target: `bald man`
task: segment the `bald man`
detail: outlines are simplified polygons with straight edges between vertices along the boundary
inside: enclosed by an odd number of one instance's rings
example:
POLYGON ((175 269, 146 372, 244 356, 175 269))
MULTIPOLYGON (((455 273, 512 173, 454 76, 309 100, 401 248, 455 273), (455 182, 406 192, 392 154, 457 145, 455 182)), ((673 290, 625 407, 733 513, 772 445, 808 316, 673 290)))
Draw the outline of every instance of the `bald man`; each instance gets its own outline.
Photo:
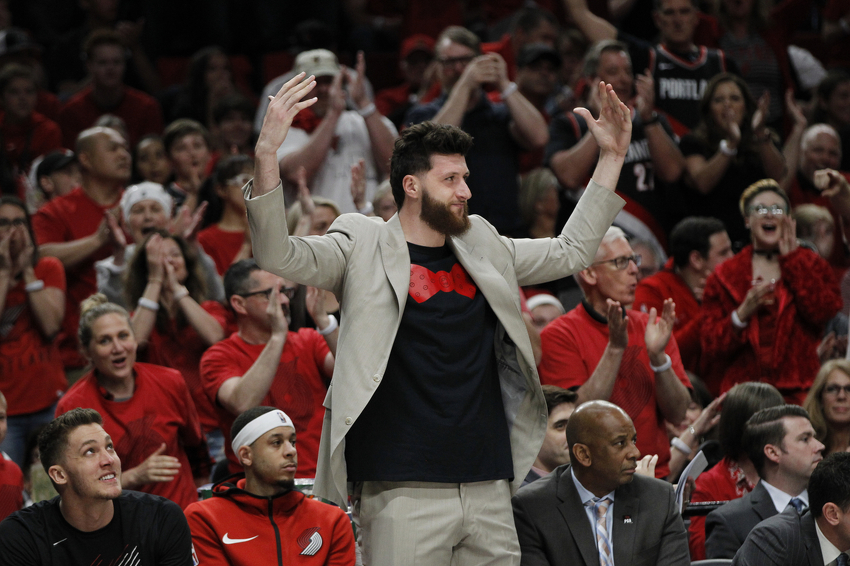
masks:
POLYGON ((60 338, 60 348, 65 369, 84 367, 86 362, 78 352, 76 336, 79 316, 79 305, 83 299, 98 291, 94 263, 111 255, 115 246, 125 243, 118 224, 118 215, 110 213, 119 203, 123 189, 131 175, 131 157, 125 140, 118 132, 110 128, 96 127, 81 132, 77 139, 76 148, 83 184, 66 195, 51 200, 33 216, 33 225, 40 254, 58 258, 66 270, 66 313, 60 338))
POLYGON ((570 418, 566 433, 571 463, 556 468, 551 474, 519 490, 512 500, 517 533, 521 545, 523 566, 570 565, 690 565, 686 529, 676 506, 672 486, 660 480, 634 475, 640 453, 635 444, 636 434, 632 421, 622 409, 607 401, 590 401, 579 406, 570 418))

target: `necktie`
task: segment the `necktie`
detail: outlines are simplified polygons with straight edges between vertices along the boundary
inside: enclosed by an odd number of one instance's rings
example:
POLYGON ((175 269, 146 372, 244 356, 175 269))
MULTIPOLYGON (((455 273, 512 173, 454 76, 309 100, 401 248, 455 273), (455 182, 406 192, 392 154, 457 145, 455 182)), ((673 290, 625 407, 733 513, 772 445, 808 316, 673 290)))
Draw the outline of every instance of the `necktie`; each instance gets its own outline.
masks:
POLYGON ((613 566, 613 559, 609 535, 607 528, 607 514, 611 501, 608 497, 600 499, 598 498, 594 500, 594 512, 596 520, 596 539, 600 562, 600 566, 613 566))
POLYGON ((837 566, 848 566, 848 555, 845 553, 841 553, 837 558, 835 562, 837 566))
POLYGON ((789 505, 793 506, 796 510, 798 514, 802 514, 803 510, 805 509, 805 505, 803 501, 799 498, 795 497, 789 501, 789 505))

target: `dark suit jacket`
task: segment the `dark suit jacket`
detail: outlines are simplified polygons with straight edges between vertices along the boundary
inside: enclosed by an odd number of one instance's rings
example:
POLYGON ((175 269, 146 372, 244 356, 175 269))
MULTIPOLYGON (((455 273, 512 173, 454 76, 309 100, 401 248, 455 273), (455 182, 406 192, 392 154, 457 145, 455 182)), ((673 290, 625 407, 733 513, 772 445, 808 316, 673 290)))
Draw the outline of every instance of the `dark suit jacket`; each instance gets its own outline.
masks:
POLYGON ((742 566, 823 566, 824 562, 816 532, 814 518, 810 512, 805 512, 801 518, 789 510, 764 521, 754 528, 735 556, 732 564, 742 566))
MULTIPOLYGON (((522 552, 521 565, 526 566, 598 566, 599 562, 594 533, 571 476, 569 464, 557 468, 550 474, 520 489, 512 500, 517 532, 522 552)), ((636 475, 632 482, 616 489, 613 507, 612 539, 615 564, 622 566, 655 565, 686 566, 690 564, 686 530, 675 503, 675 496, 671 485, 663 481, 636 475)))
POLYGON ((733 558, 753 528, 760 522, 777 514, 773 501, 763 483, 759 482, 753 490, 739 499, 733 500, 707 515, 705 526, 706 532, 706 558, 733 558))

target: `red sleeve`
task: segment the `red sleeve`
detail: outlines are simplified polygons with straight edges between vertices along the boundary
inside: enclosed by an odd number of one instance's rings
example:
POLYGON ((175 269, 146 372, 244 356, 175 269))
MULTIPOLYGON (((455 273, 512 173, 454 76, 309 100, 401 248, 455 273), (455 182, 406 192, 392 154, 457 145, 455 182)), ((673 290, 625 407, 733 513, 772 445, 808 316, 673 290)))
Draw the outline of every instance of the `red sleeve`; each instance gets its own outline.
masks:
POLYGON ((356 563, 354 535, 350 521, 345 513, 340 510, 334 524, 331 548, 328 554, 325 564, 329 566, 352 566, 356 563))
POLYGON ((783 279, 793 294, 797 315, 804 321, 817 326, 825 325, 841 308, 842 304, 840 289, 836 280, 834 271, 828 262, 809 250, 801 247, 789 254, 779 257, 780 267, 783 279))
POLYGON ((66 281, 64 268, 59 260, 54 257, 41 257, 34 270, 36 277, 44 282, 45 287, 57 288, 64 292, 66 289, 66 281))
POLYGON ((33 229, 39 246, 48 243, 58 243, 71 241, 71 236, 63 219, 60 215, 55 202, 48 204, 37 211, 32 218, 33 229))
POLYGON ((733 327, 731 320, 731 313, 738 305, 721 284, 716 274, 711 274, 707 280, 703 296, 702 309, 702 341, 703 355, 710 359, 714 357, 727 357, 743 347, 747 342, 749 327, 736 331, 733 327))
POLYGON ((207 349, 201 358, 200 367, 202 386, 213 405, 218 406, 217 395, 219 389, 225 381, 233 377, 240 377, 244 372, 239 366, 234 363, 230 352, 231 348, 226 339, 207 349))
POLYGON ((682 362, 681 356, 679 350, 678 344, 675 337, 671 335, 670 339, 665 349, 665 353, 670 356, 672 363, 672 368, 674 372, 679 378, 683 385, 689 389, 693 388, 690 382, 682 362))
POLYGON ((200 566, 231 566, 221 546, 218 536, 208 523, 203 512, 203 502, 196 502, 189 505, 184 512, 191 532, 193 551, 197 557, 197 561, 200 566))
POLYGON ((591 369, 582 353, 578 341, 562 317, 546 327, 541 333, 542 358, 538 369, 541 383, 555 385, 568 389, 584 384, 590 376, 598 360, 594 360, 594 365, 591 369))
POLYGON ((309 339, 310 349, 314 362, 320 373, 326 378, 326 382, 329 383, 331 376, 324 376, 324 366, 325 360, 330 351, 324 338, 315 330, 311 328, 304 328, 299 331, 305 333, 305 338, 309 339))
POLYGON ((226 331, 229 317, 228 316, 228 312, 226 307, 217 301, 209 300, 201 304, 202 308, 216 320, 222 328, 222 329, 226 331))

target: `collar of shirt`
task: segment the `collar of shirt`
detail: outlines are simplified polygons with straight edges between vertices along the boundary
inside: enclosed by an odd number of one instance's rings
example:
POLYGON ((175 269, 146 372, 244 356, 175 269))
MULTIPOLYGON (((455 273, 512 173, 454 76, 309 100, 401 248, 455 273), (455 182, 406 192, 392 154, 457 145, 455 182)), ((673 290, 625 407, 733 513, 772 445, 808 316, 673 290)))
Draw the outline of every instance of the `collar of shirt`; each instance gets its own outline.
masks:
POLYGON ((815 522, 816 532, 822 555, 824 565, 829 564, 836 560, 839 555, 842 551, 839 549, 826 538, 819 526, 816 519, 815 522))
MULTIPOLYGON (((577 478, 571 466, 570 466, 571 477, 583 505, 590 524, 591 530, 594 536, 594 547, 596 544, 596 520, 594 506, 591 502, 597 498, 594 494, 585 488, 577 478)), ((612 555, 615 544, 612 531, 614 514, 613 503, 615 499, 615 490, 602 497, 606 497, 611 500, 606 517, 606 529, 609 534, 609 539, 612 555)))
POLYGON ((795 496, 790 495, 769 484, 769 483, 762 478, 761 482, 768 492, 778 513, 782 513, 789 504, 792 498, 796 497, 803 501, 808 508, 809 504, 807 489, 795 496))

